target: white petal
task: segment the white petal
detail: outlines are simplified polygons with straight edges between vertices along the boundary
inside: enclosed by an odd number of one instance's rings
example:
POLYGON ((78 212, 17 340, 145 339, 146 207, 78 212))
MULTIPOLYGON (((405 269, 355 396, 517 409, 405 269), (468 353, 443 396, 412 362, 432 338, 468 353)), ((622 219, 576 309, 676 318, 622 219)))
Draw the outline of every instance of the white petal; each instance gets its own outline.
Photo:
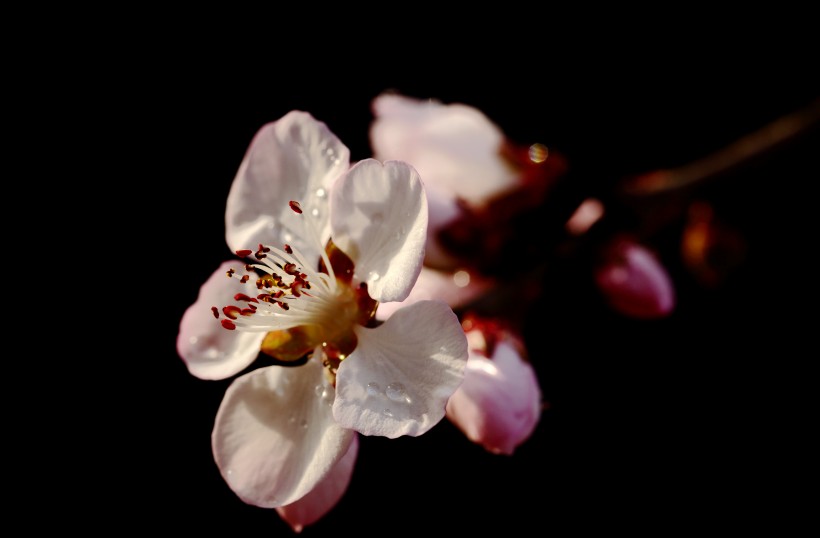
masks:
POLYGON ((226 217, 226 239, 231 250, 254 249, 260 243, 281 247, 286 243, 295 246, 312 259, 319 257, 318 247, 305 227, 306 219, 312 219, 321 236, 316 239, 327 240, 328 204, 329 193, 334 180, 349 167, 349 151, 327 127, 307 113, 294 111, 289 113, 279 120, 262 127, 253 140, 234 180, 227 200, 226 217), (304 213, 298 216, 288 207, 291 200, 299 201, 304 213))
POLYGON ((375 157, 381 160, 397 159, 409 162, 416 168, 429 189, 464 199, 474 205, 481 205, 489 198, 514 186, 518 180, 517 174, 502 157, 500 152, 504 137, 503 132, 476 108, 458 104, 445 105, 433 100, 421 101, 397 95, 384 94, 374 99, 373 108, 376 118, 371 127, 370 137, 375 157))
POLYGON ((294 503, 277 508, 277 512, 297 533, 301 532, 305 527, 314 523, 324 516, 337 504, 344 494, 350 482, 358 452, 358 437, 354 436, 353 440, 345 455, 331 470, 325 478, 321 481, 306 495, 294 503))
POLYGON ((496 346, 492 360, 478 354, 470 353, 463 383, 447 403, 447 415, 465 434, 469 439, 484 446, 490 452, 509 455, 532 434, 540 418, 541 396, 536 376, 532 366, 524 361, 512 345, 502 340, 496 346))
POLYGON ((407 297, 418 275, 423 261, 428 217, 426 199, 420 178, 411 165, 397 161, 388 161, 383 164, 373 159, 367 159, 359 162, 337 181, 332 192, 331 205, 331 224, 333 241, 355 262, 356 278, 367 283, 370 296, 379 302, 398 301, 407 297))
POLYGON ((296 367, 274 366, 258 369, 235 380, 228 389, 218 412, 212 438, 214 457, 223 477, 235 493, 244 501, 258 506, 272 508, 293 503, 314 488, 346 453, 355 433, 337 426, 331 412, 333 390, 326 380, 318 360, 309 360, 305 365, 296 367))
POLYGON ((211 307, 215 306, 220 309, 229 304, 235 304, 234 294, 247 291, 237 280, 228 278, 225 273, 231 268, 237 271, 242 270, 244 264, 234 261, 223 263, 217 271, 213 273, 201 288, 196 302, 186 310, 181 320, 177 343, 178 352, 185 362, 191 374, 202 379, 223 379, 238 373, 254 361, 259 353, 265 334, 226 330, 212 314, 211 307))
POLYGON ((365 435, 378 435, 393 438, 403 435, 419 436, 429 430, 443 417, 447 400, 461 383, 467 356, 466 338, 457 318, 446 304, 435 301, 422 301, 397 311, 382 325, 374 329, 357 328, 358 345, 354 352, 343 361, 337 372, 337 394, 332 413, 341 426, 354 429, 365 435))
POLYGON ((381 320, 387 319, 394 313, 405 306, 424 300, 440 300, 445 302, 453 308, 457 308, 474 299, 490 287, 490 282, 476 275, 471 275, 465 271, 447 272, 439 271, 423 267, 415 284, 409 296, 403 302, 392 302, 379 304, 376 317, 381 320))

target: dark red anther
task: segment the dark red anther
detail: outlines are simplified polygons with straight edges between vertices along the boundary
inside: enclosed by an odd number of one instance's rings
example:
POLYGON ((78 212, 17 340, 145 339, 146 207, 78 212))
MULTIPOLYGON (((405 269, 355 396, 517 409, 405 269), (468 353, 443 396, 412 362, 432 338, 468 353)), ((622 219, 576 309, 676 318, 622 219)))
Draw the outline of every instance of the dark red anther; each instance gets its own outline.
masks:
POLYGON ((249 279, 249 275, 243 275, 240 280, 241 283, 247 283, 249 279))
POLYGON ((231 330, 235 330, 236 328, 235 324, 230 320, 228 319, 224 319, 220 321, 222 325, 225 329, 231 330))
POLYGON ((212 305, 211 310, 215 318, 219 319, 219 312, 217 308, 218 307, 213 306, 212 305))
POLYGON ((239 257, 246 257, 250 256, 253 252, 252 250, 248 249, 240 249, 242 250, 237 250, 236 253, 239 257))
POLYGON ((255 312, 255 310, 250 308, 243 308, 245 309, 241 309, 240 313, 244 316, 250 316, 254 314, 255 312))
POLYGON ((295 276, 299 275, 299 271, 296 269, 296 265, 292 263, 286 263, 283 268, 283 269, 287 274, 295 276))
POLYGON ((245 266, 245 270, 249 272, 253 272, 254 271, 254 267, 250 264, 246 264, 245 266))
POLYGON ((302 210, 300 205, 298 201, 291 201, 290 200, 289 205, 292 210, 298 214, 302 214, 302 210))
POLYGON ((284 247, 285 252, 289 254, 291 254, 294 252, 289 244, 285 244, 284 247))
POLYGON ((258 299, 262 301, 267 303, 271 303, 274 302, 270 295, 268 294, 259 294, 258 299))
POLYGON ((258 251, 254 254, 257 259, 261 260, 265 258, 266 257, 266 253, 265 255, 261 250, 259 251, 258 251))
POLYGON ((241 313, 241 309, 239 307, 232 305, 227 306, 223 307, 222 311, 225 316, 232 319, 236 319, 239 314, 241 313))
POLYGON ((257 299, 248 296, 248 295, 242 293, 238 293, 234 295, 234 300, 238 301, 257 302, 258 302, 257 299))
POLYGON ((289 307, 287 303, 281 301, 277 301, 277 303, 281 308, 285 310, 289 310, 289 307))
POLYGON ((235 270, 232 268, 226 272, 226 273, 229 278, 233 276, 235 274, 235 270))
POLYGON ((296 280, 291 284, 290 289, 292 293, 296 298, 301 297, 301 291, 300 291, 303 286, 302 282, 298 280, 296 280))
POLYGON ((284 296, 284 291, 280 290, 279 290, 272 294, 272 296, 273 298, 278 299, 284 296))
POLYGON ((300 273, 299 276, 300 279, 306 282, 308 280, 306 280, 308 275, 304 273, 300 273))
POLYGON ((265 280, 264 283, 264 287, 269 289, 270 288, 274 285, 273 284, 271 280, 265 280))
POLYGON ((269 247, 265 247, 264 245, 260 243, 258 246, 258 251, 265 253, 270 252, 270 248, 269 247))
POLYGON ((257 307, 253 304, 248 303, 248 308, 252 309, 255 312, 257 309, 257 307))

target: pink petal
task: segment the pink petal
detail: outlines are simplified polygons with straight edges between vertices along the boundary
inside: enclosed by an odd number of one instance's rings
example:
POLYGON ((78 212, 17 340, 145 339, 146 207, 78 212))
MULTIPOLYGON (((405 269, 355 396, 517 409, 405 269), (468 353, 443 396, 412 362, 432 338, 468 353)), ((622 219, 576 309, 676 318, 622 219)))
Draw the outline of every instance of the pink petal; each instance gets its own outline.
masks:
POLYGON ((517 174, 501 156, 500 152, 504 139, 502 131, 477 109, 461 104, 444 105, 434 100, 418 100, 398 95, 382 94, 375 99, 372 106, 376 118, 371 127, 370 137, 375 157, 381 160, 397 159, 409 162, 416 168, 430 190, 440 193, 452 199, 461 198, 479 207, 488 199, 514 186, 518 180, 517 174))
POLYGON ((360 327, 356 329, 358 346, 341 364, 337 373, 337 391, 333 409, 333 416, 342 427, 354 429, 365 435, 376 435, 394 438, 403 435, 417 436, 426 432, 443 418, 447 400, 461 383, 467 356, 466 338, 457 318, 449 307, 439 301, 420 301, 398 311, 379 327, 371 329, 360 327))
POLYGON ((237 173, 228 196, 226 211, 226 240, 231 250, 254 249, 259 243, 270 244, 280 248, 286 243, 296 247, 310 259, 319 259, 318 245, 306 227, 306 219, 311 219, 323 240, 327 240, 328 205, 329 193, 334 180, 349 167, 349 151, 324 123, 317 121, 309 113, 292 111, 277 121, 263 126, 255 136, 237 173), (303 214, 298 216, 289 207, 290 200, 301 203, 303 214))
POLYGON ((228 278, 225 273, 230 269, 240 272, 244 265, 236 261, 222 263, 220 267, 202 286, 197 300, 183 315, 177 340, 177 351, 185 362, 191 374, 203 379, 223 379, 236 374, 253 362, 259 354, 264 333, 256 333, 226 330, 213 315, 211 307, 215 306, 219 309, 229 304, 234 304, 234 294, 247 291, 237 280, 228 278))
POLYGON ((492 360, 471 351, 463 383, 447 403, 447 417, 462 430, 469 439, 481 445, 490 452, 509 455, 532 434, 540 418, 541 396, 536 376, 532 367, 523 360, 513 345, 506 341, 500 341, 495 347, 492 360))
POLYGON ((604 294, 612 308, 628 316, 647 319, 658 318, 668 315, 674 309, 675 303, 674 286, 666 270, 651 252, 639 244, 626 240, 620 240, 613 244, 605 254, 605 261, 596 269, 595 280, 599 288, 604 294))
POLYGON ((257 369, 236 379, 227 390, 217 415, 212 436, 212 446, 215 459, 224 479, 235 493, 246 503, 269 508, 292 504, 312 490, 346 454, 355 433, 336 425, 332 414, 333 388, 328 383, 318 360, 310 359, 305 365, 293 367, 274 366, 257 369))
POLYGON ((333 242, 355 262, 356 278, 367 283, 369 296, 380 302, 402 300, 407 297, 419 273, 423 260, 427 226, 427 202, 420 178, 411 165, 397 161, 388 161, 383 164, 373 159, 365 159, 354 166, 335 183, 331 196, 331 224, 333 242))
POLYGON ((451 308, 457 308, 476 298, 490 287, 491 283, 486 279, 463 270, 452 272, 439 271, 423 267, 410 294, 404 301, 383 303, 379 305, 377 312, 377 318, 383 320, 387 319, 400 308, 424 300, 438 300, 446 302, 451 308))
POLYGON ((323 517, 337 504, 344 494, 350 482, 358 452, 358 437, 354 436, 346 454, 330 471, 325 478, 321 481, 306 495, 294 503, 277 508, 277 512, 297 533, 301 532, 305 527, 314 523, 323 517))

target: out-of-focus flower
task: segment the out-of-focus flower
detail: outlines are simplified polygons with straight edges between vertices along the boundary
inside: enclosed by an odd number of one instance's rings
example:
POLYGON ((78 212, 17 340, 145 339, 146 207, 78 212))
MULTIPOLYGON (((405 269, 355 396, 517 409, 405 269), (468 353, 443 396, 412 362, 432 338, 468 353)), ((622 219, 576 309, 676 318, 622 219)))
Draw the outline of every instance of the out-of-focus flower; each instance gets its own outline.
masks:
POLYGON ((221 267, 232 278, 210 279, 182 320, 177 347, 192 374, 213 380, 241 372, 261 351, 285 363, 308 357, 304 366, 260 368, 235 380, 226 393, 213 432, 214 456, 226 481, 244 501, 264 507, 291 507, 283 511, 296 528, 330 508, 344 489, 339 480, 305 498, 323 479, 344 468, 356 430, 366 435, 421 435, 443 418, 446 402, 461 382, 467 357, 466 339, 454 312, 441 301, 420 301, 402 309, 380 326, 373 320, 379 302, 405 300, 421 269, 427 225, 427 204, 419 176, 413 168, 402 162, 361 161, 347 171, 349 152, 325 126, 306 113, 292 112, 258 132, 239 170, 228 199, 226 226, 227 242, 252 263, 221 267), (203 310, 221 320, 204 325, 203 310), (281 241, 281 249, 266 241, 271 238, 281 241))
POLYGON ((604 214, 604 207, 601 201, 594 198, 587 198, 577 208, 565 225, 566 230, 573 235, 581 235, 587 232, 604 214))
POLYGON ((687 267, 702 284, 713 287, 721 284, 732 271, 740 265, 745 257, 746 245, 742 235, 736 230, 726 225, 717 218, 711 205, 705 202, 695 202, 689 207, 687 223, 684 229, 681 245, 682 258, 687 267))
POLYGON ((375 157, 382 160, 399 159, 412 163, 424 179, 430 208, 430 223, 425 264, 439 269, 454 270, 464 265, 491 274, 498 264, 488 260, 496 260, 519 247, 518 232, 515 221, 521 214, 538 206, 557 177, 564 173, 566 166, 562 157, 552 154, 541 144, 520 148, 506 140, 502 131, 477 109, 459 104, 445 105, 434 100, 422 101, 394 94, 382 94, 373 101, 375 120, 371 127, 371 144, 375 157))
POLYGON ((500 328, 498 324, 468 316, 463 323, 469 345, 469 357, 463 383, 447 403, 447 417, 461 429, 470 440, 481 445, 490 452, 509 455, 532 434, 539 420, 542 406, 541 395, 536 375, 532 367, 523 357, 523 344, 509 332, 500 328))
POLYGON ((675 305, 675 295, 673 283, 664 267, 647 248, 629 239, 617 238, 603 250, 601 263, 595 268, 595 282, 612 308, 625 315, 643 319, 661 318, 671 313, 675 305))

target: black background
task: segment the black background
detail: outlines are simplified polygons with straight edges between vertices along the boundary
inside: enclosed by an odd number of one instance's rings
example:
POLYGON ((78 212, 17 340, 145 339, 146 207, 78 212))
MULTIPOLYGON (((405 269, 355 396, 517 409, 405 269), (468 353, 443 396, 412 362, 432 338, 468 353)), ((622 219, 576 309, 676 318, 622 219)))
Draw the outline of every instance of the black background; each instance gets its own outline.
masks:
MULTIPOLYGON (((811 80, 810 65, 730 50, 710 55, 627 62, 620 56, 558 60, 555 53, 520 51, 522 57, 464 65, 454 53, 443 77, 421 60, 376 68, 371 61, 349 61, 340 69, 295 69, 277 64, 217 72, 205 66, 170 65, 128 85, 139 90, 115 110, 118 127, 130 131, 118 155, 129 171, 128 197, 139 206, 122 241, 136 268, 126 276, 133 285, 134 320, 114 336, 107 369, 121 382, 103 407, 119 419, 102 419, 104 434, 93 450, 105 460, 99 481, 102 500, 89 500, 73 517, 90 522, 102 503, 114 505, 120 526, 197 530, 229 529, 236 536, 255 529, 273 535, 290 533, 274 511, 244 505, 223 482, 211 456, 210 435, 217 408, 230 381, 206 382, 190 376, 174 350, 179 320, 208 275, 231 254, 224 243, 224 204, 233 176, 256 129, 294 109, 306 110, 327 125, 351 150, 353 160, 369 157, 370 100, 384 90, 478 107, 513 140, 522 144, 541 142, 568 157, 577 192, 606 196, 618 179, 649 170, 686 164, 810 102, 820 94, 811 80)), ((787 312, 776 299, 792 293, 801 254, 787 246, 806 214, 794 194, 818 179, 816 132, 753 166, 697 190, 748 240, 747 258, 726 283, 712 290, 696 283, 679 259, 680 222, 648 240, 669 269, 678 290, 678 307, 670 318, 652 322, 629 320, 609 311, 594 288, 586 260, 567 261, 550 274, 538 304, 526 313, 525 339, 549 406, 532 438, 511 457, 495 456, 472 444, 446 420, 423 437, 394 440, 363 438, 350 490, 332 513, 304 533, 317 536, 341 531, 367 535, 438 530, 468 532, 503 530, 514 533, 599 530, 656 531, 775 524, 781 466, 771 451, 791 432, 786 418, 793 410, 792 357, 774 328, 787 312)), ((100 416, 99 399, 86 408, 86 416, 100 416)))

